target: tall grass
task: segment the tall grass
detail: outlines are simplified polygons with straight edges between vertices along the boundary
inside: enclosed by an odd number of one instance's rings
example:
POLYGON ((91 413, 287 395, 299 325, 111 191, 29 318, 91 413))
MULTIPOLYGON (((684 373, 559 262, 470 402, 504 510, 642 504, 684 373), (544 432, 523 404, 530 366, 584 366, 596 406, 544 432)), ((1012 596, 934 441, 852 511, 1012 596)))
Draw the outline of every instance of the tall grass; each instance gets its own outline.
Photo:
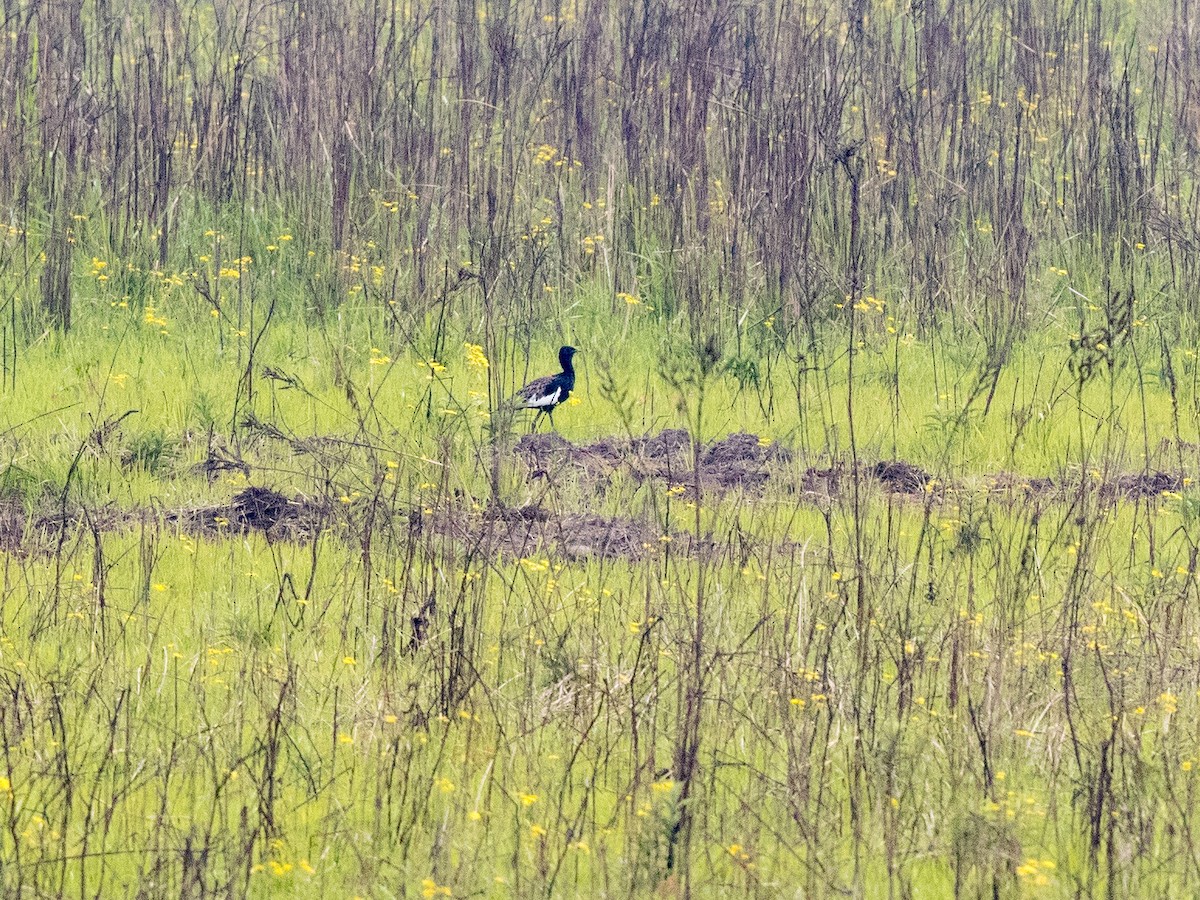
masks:
POLYGON ((1200 370, 1197 364, 1197 13, 1188 3, 724 3, 32 2, 12 0, 0 49, 0 359, 0 883, 13 896, 579 896, 1180 896, 1196 893, 1200 694, 1196 616, 1200 370), (583 348, 578 396, 557 416, 574 449, 540 437, 520 456, 501 402, 568 342, 583 348), (710 442, 740 429, 790 451, 741 484, 710 442), (673 427, 687 429, 668 466, 637 439, 673 427), (916 483, 888 490, 889 463, 916 483))
POLYGON ((344 252, 384 268, 374 284, 352 276, 304 292, 317 311, 341 304, 356 285, 376 303, 403 297, 403 310, 418 321, 445 302, 449 286, 499 320, 506 342, 561 307, 543 294, 595 277, 615 295, 652 285, 664 312, 686 311, 696 332, 779 311, 797 348, 816 323, 838 315, 834 305, 863 291, 883 296, 893 314, 916 327, 949 322, 985 337, 994 361, 1059 299, 1035 285, 1047 266, 1095 272, 1144 303, 1160 290, 1191 320, 1194 306, 1195 68, 1188 65, 1191 7, 969 3, 920 6, 726 3, 711 7, 465 4, 86 4, 12 4, 3 57, 6 90, 0 185, 24 260, 45 252, 44 262, 4 267, 13 302, 39 306, 60 327, 70 326, 72 256, 66 244, 161 269, 193 261, 186 222, 217 210, 271 211, 320 256, 344 252), (1162 261, 1149 283, 1139 259, 1162 261))

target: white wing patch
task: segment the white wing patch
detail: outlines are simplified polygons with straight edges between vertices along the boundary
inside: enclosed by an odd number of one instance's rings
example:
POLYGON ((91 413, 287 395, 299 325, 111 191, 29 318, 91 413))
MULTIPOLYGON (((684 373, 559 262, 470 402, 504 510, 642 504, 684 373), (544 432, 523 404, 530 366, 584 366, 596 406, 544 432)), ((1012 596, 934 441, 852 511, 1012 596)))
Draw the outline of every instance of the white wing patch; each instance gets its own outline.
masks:
POLYGON ((556 405, 562 392, 561 387, 556 387, 552 392, 530 398, 525 402, 524 407, 533 409, 547 407, 552 407, 556 405))

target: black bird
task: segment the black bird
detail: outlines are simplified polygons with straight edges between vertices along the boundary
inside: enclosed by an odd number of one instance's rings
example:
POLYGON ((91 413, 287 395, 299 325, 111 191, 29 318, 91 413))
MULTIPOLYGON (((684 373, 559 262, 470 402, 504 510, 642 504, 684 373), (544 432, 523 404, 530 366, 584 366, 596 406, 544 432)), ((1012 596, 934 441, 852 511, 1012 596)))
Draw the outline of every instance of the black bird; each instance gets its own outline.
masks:
POLYGON ((560 348, 558 356, 562 371, 556 375, 540 377, 530 382, 515 393, 512 402, 515 409, 534 409, 539 412, 533 423, 534 428, 543 414, 548 416, 553 427, 553 409, 567 400, 575 384, 575 370, 571 359, 578 350, 570 346, 564 346, 560 348))

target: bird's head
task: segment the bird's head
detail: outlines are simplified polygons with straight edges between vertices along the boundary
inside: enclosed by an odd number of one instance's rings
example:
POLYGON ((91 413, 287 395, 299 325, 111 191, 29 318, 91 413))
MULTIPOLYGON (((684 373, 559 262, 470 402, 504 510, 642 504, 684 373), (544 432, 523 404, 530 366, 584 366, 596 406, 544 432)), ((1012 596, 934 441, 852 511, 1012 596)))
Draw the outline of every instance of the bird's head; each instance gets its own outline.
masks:
POLYGON ((569 346, 562 346, 559 352, 559 360, 560 364, 564 370, 570 370, 573 356, 578 352, 576 348, 569 346))

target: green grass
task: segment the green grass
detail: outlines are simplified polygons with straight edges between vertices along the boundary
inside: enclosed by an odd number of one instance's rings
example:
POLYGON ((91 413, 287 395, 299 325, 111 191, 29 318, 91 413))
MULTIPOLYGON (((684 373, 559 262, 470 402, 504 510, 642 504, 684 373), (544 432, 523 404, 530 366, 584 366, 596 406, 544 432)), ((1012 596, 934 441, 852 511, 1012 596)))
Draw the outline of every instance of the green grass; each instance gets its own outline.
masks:
MULTIPOLYGON (((59 482, 90 434, 112 423, 116 434, 83 456, 93 468, 123 454, 126 463, 150 454, 152 467, 182 469, 203 459, 209 429, 226 432, 252 414, 296 436, 370 434, 380 452, 429 456, 444 438, 477 468, 490 410, 527 378, 553 369, 556 341, 542 337, 526 356, 513 347, 484 371, 468 365, 464 344, 483 337, 442 323, 431 334, 387 332, 387 309, 346 306, 333 321, 306 322, 287 311, 258 333, 208 316, 176 288, 165 287, 150 295, 152 313, 97 304, 80 310, 72 333, 48 336, 24 350, 18 372, 29 372, 6 397, 12 464, 26 468, 33 461, 59 482), (264 379, 267 368, 283 377, 264 379)), ((936 332, 919 337, 882 311, 862 313, 852 333, 831 323, 799 358, 785 338, 763 321, 727 341, 719 369, 707 379, 703 439, 746 430, 783 442, 811 462, 850 455, 852 416, 856 454, 868 459, 902 458, 922 464, 939 476, 1007 472, 1051 476, 1073 466, 1100 465, 1135 471, 1172 461, 1163 442, 1198 443, 1196 351, 1161 345, 1153 319, 1134 329, 1120 352, 1097 352, 1092 370, 1081 370, 1079 312, 1068 306, 1046 316, 1047 327, 1012 347, 1002 368, 989 372, 986 348, 970 335, 936 332)), ((576 444, 623 432, 648 433, 690 422, 671 379, 686 376, 692 351, 671 321, 638 306, 613 311, 586 288, 564 301, 563 340, 582 346, 580 387, 562 417, 576 444)), ((138 503, 180 486, 135 477, 120 486, 138 503)))
POLYGON ((17 1, 3 55, 0 172, 0 893, 16 897, 1168 897, 1199 893, 1200 565, 1197 144, 1187 5, 1137 4, 723 4, 340 4, 336 16, 319 4, 32 4, 17 1), (555 420, 576 451, 532 463, 514 448, 531 420, 502 406, 527 379, 550 372, 561 344, 580 347, 578 390, 555 420), (695 454, 738 431, 786 451, 760 483, 721 488, 739 469, 695 454), (250 486, 295 500, 294 527, 240 529, 250 486), (677 427, 694 438, 670 463, 598 450, 677 427), (913 466, 909 492, 888 491, 873 467, 894 460, 913 466))
POLYGON ((120 891, 152 878, 167 893, 194 878, 177 860, 184 847, 205 855, 203 879, 264 892, 389 894, 417 890, 426 876, 461 893, 652 891, 660 879, 678 789, 669 770, 692 625, 688 604, 702 578, 708 601, 701 766, 692 877, 702 891, 850 886, 856 870, 880 897, 889 878, 940 894, 954 883, 1032 885, 1045 874, 1049 896, 1106 883, 1089 861, 1088 822, 1098 801, 1102 845, 1142 846, 1141 862, 1121 867, 1122 892, 1176 893, 1192 876, 1150 862, 1188 851, 1187 824, 1194 815, 1198 678, 1191 660, 1195 574, 1187 574, 1190 525, 1178 500, 1098 512, 1081 527, 1065 507, 1036 524, 1028 507, 980 496, 926 514, 919 505, 875 496, 858 524, 840 508, 826 528, 814 510, 786 511, 770 496, 727 498, 712 518, 743 533, 755 549, 745 560, 724 549, 701 570, 666 546, 642 563, 477 559, 438 537, 422 540, 407 560, 381 558, 368 578, 355 551, 332 533, 312 547, 250 539, 205 541, 156 524, 104 537, 105 588, 97 589, 92 549, 79 546, 62 575, 12 559, 3 608, 7 762, 5 854, 11 885, 53 884, 69 895, 85 884, 120 891), (1102 801, 1087 795, 1099 749, 1123 761, 1102 801), (411 614, 430 597, 438 603, 423 641, 412 645, 411 614), (805 540, 803 548, 780 549, 781 517, 805 540), (857 527, 869 545, 857 568, 852 544, 857 527), (866 595, 865 619, 854 612, 860 584, 866 595))
MULTIPOLYGON (((1067 372, 1069 335, 1051 332, 1014 348, 985 414, 970 342, 887 334, 882 316, 862 322, 851 383, 848 336, 832 325, 801 366, 773 348, 770 328, 753 335, 772 372, 752 390, 725 373, 671 387, 690 351, 665 320, 650 315, 614 343, 626 319, 585 298, 572 339, 586 348, 577 403, 559 411, 559 428, 573 442, 700 423, 706 439, 749 429, 793 449, 794 459, 765 489, 706 494, 699 510, 665 482, 612 475, 602 496, 565 469, 528 483, 515 456, 501 448, 503 501, 630 518, 677 539, 652 546, 643 560, 565 560, 536 547, 517 560, 406 525, 414 507, 482 509, 489 501, 488 376, 498 397, 527 374, 516 358, 472 369, 462 348, 470 332, 449 332, 435 373, 419 355, 369 333, 369 311, 331 323, 279 320, 255 349, 255 363, 298 378, 303 389, 253 374, 254 397, 239 380, 249 349, 236 335, 222 347, 211 321, 156 302, 170 333, 136 313, 103 309, 24 353, 28 376, 8 395, 7 486, 42 514, 66 492, 69 510, 170 509, 222 502, 248 483, 329 498, 339 512, 326 533, 298 543, 191 535, 154 515, 94 534, 70 517, 63 542, 6 557, 2 606, 6 760, 3 845, 9 889, 65 892, 204 891, 385 896, 437 887, 489 895, 648 893, 661 887, 688 808, 687 879, 698 893, 907 889, 931 896, 999 887, 1002 892, 1172 894, 1193 883, 1189 829, 1195 810, 1197 700, 1193 489, 1143 502, 1107 500, 1092 487, 1119 474, 1178 463, 1159 443, 1197 438, 1174 420, 1168 390, 1137 371, 1140 343, 1080 387, 1067 372), (932 502, 885 494, 873 480, 830 500, 787 493, 788 473, 849 460, 852 450, 865 462, 901 457, 955 486, 932 502), (243 429, 237 449, 252 469, 208 481, 192 470, 236 406, 298 439, 339 438, 306 453, 243 429), (985 477, 1002 471, 1078 484, 1060 502, 989 490, 985 477), (688 697, 699 698, 698 767, 685 801, 676 758, 688 697), (714 546, 699 560, 675 544, 698 525, 714 546), (691 671, 697 598, 703 598, 702 675, 691 671), (93 431, 132 409, 100 442, 93 431)), ((1174 353, 1184 409, 1195 364, 1186 351, 1174 353)), ((539 373, 553 357, 553 341, 538 341, 529 370, 539 373)))

